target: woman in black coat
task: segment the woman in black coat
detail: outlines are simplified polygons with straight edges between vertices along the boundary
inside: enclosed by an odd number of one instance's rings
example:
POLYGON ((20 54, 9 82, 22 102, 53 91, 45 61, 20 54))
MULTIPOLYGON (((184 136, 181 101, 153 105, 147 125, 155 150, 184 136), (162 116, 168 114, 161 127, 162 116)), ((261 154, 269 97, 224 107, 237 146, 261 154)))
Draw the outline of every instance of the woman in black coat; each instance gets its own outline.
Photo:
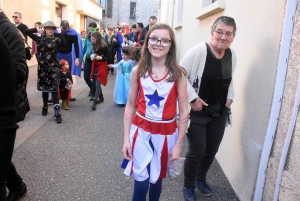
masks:
MULTIPOLYGON (((108 47, 108 52, 109 50, 110 57, 108 61, 108 64, 114 64, 114 59, 116 54, 117 48, 121 45, 119 41, 117 36, 116 36, 114 32, 114 28, 111 26, 109 26, 108 29, 108 34, 106 34, 105 38, 105 42, 108 47)), ((114 68, 111 68, 110 71, 112 76, 114 72, 114 68)))

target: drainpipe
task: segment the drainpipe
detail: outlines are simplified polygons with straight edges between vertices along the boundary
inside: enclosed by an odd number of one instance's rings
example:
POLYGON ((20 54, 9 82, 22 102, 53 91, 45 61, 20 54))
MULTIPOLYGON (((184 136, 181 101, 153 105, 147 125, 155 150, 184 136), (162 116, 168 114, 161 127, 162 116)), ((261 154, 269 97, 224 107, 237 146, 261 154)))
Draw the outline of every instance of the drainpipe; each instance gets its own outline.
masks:
POLYGON ((299 75, 298 82, 297 90, 296 94, 295 103, 294 105, 292 117, 290 122, 289 129, 287 134, 286 139, 281 157, 280 162, 278 169, 277 179, 276 182, 274 196, 273 201, 277 201, 278 199, 280 187, 281 180, 286 158, 289 148, 295 125, 297 118, 299 108, 300 100, 300 77, 299 75))
POLYGON ((281 39, 280 51, 277 72, 276 80, 273 98, 271 111, 268 126, 264 143, 260 160, 256 184, 254 197, 254 201, 261 201, 263 193, 266 174, 269 158, 274 139, 279 117, 285 81, 288 62, 289 56, 289 52, 292 34, 293 29, 294 17, 296 10, 297 4, 297 0, 287 0, 286 6, 285 17, 283 27, 283 31, 281 39))

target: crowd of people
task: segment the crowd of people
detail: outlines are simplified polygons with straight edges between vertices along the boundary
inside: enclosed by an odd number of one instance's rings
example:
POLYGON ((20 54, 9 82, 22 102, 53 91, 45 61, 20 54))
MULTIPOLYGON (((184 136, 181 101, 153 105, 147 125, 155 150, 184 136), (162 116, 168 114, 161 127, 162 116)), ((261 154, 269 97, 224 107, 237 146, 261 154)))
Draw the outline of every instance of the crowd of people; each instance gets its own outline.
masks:
POLYGON ((206 176, 221 143, 226 125, 231 122, 231 116, 230 107, 233 101, 233 94, 232 77, 236 63, 236 57, 234 52, 230 47, 236 33, 236 25, 234 19, 226 16, 218 17, 211 28, 211 41, 203 42, 189 50, 179 64, 177 57, 177 49, 174 31, 169 25, 157 22, 156 17, 150 16, 148 25, 144 28, 142 23, 133 24, 130 29, 126 22, 116 27, 101 28, 93 21, 88 26, 88 30, 82 30, 79 34, 75 29, 71 28, 68 21, 63 20, 59 27, 50 21, 44 23, 36 22, 33 28, 28 29, 22 22, 22 14, 18 12, 13 13, 14 26, 1 9, 0 11, 0 92, 0 200, 16 201, 27 192, 27 188, 23 180, 17 172, 11 160, 16 132, 18 128, 17 122, 24 120, 27 113, 30 109, 26 93, 26 85, 28 77, 28 68, 26 64, 26 52, 27 36, 33 40, 30 54, 36 58, 38 62, 37 90, 41 91, 43 103, 42 116, 48 115, 48 105, 50 92, 56 122, 61 124, 62 120, 60 109, 69 110, 69 101, 76 101, 71 95, 72 91, 73 75, 80 76, 83 69, 84 79, 89 89, 89 95, 92 102, 91 109, 96 111, 97 105, 104 101, 104 95, 101 87, 107 84, 109 72, 112 76, 116 68, 116 76, 113 99, 118 106, 125 107, 124 118, 124 136, 122 168, 127 176, 133 175, 134 181, 133 201, 145 201, 149 192, 149 201, 158 201, 162 190, 162 179, 167 177, 170 162, 180 159, 184 139, 186 135, 189 147, 184 164, 184 173, 183 196, 186 201, 196 201, 195 186, 206 196, 212 195, 212 190, 206 181, 206 176), (189 103, 192 110, 187 109, 189 103), (179 119, 177 120, 177 106, 179 119), (6 187, 9 191, 7 196, 6 187))

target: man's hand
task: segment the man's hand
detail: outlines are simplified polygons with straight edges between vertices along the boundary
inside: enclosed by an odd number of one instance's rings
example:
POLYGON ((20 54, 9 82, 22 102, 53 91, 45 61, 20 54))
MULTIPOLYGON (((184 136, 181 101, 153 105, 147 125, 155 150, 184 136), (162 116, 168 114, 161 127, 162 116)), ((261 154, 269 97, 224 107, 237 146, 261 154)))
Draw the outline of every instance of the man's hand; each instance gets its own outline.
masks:
POLYGON ((113 41, 116 42, 117 42, 116 38, 113 38, 113 41))
POLYGON ((61 29, 58 25, 58 27, 56 27, 56 29, 58 33, 61 33, 61 29))
POLYGON ((225 106, 228 108, 230 108, 231 105, 233 101, 231 99, 227 99, 225 106))
POLYGON ((75 66, 78 67, 79 65, 79 58, 76 58, 75 62, 75 66))
POLYGON ((205 102, 204 102, 199 96, 194 103, 190 103, 191 108, 195 111, 198 111, 202 110, 203 106, 207 106, 209 105, 205 102))

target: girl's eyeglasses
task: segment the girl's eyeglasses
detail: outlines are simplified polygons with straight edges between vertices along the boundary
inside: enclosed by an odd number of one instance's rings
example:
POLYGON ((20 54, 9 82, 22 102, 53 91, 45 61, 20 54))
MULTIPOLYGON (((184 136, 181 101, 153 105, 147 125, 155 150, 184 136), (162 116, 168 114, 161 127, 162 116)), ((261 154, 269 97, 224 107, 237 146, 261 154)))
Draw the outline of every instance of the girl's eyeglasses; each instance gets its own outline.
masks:
POLYGON ((166 39, 160 39, 160 40, 157 38, 153 37, 149 37, 149 44, 154 45, 156 45, 159 41, 161 45, 162 46, 166 47, 170 45, 171 41, 172 40, 166 39))

